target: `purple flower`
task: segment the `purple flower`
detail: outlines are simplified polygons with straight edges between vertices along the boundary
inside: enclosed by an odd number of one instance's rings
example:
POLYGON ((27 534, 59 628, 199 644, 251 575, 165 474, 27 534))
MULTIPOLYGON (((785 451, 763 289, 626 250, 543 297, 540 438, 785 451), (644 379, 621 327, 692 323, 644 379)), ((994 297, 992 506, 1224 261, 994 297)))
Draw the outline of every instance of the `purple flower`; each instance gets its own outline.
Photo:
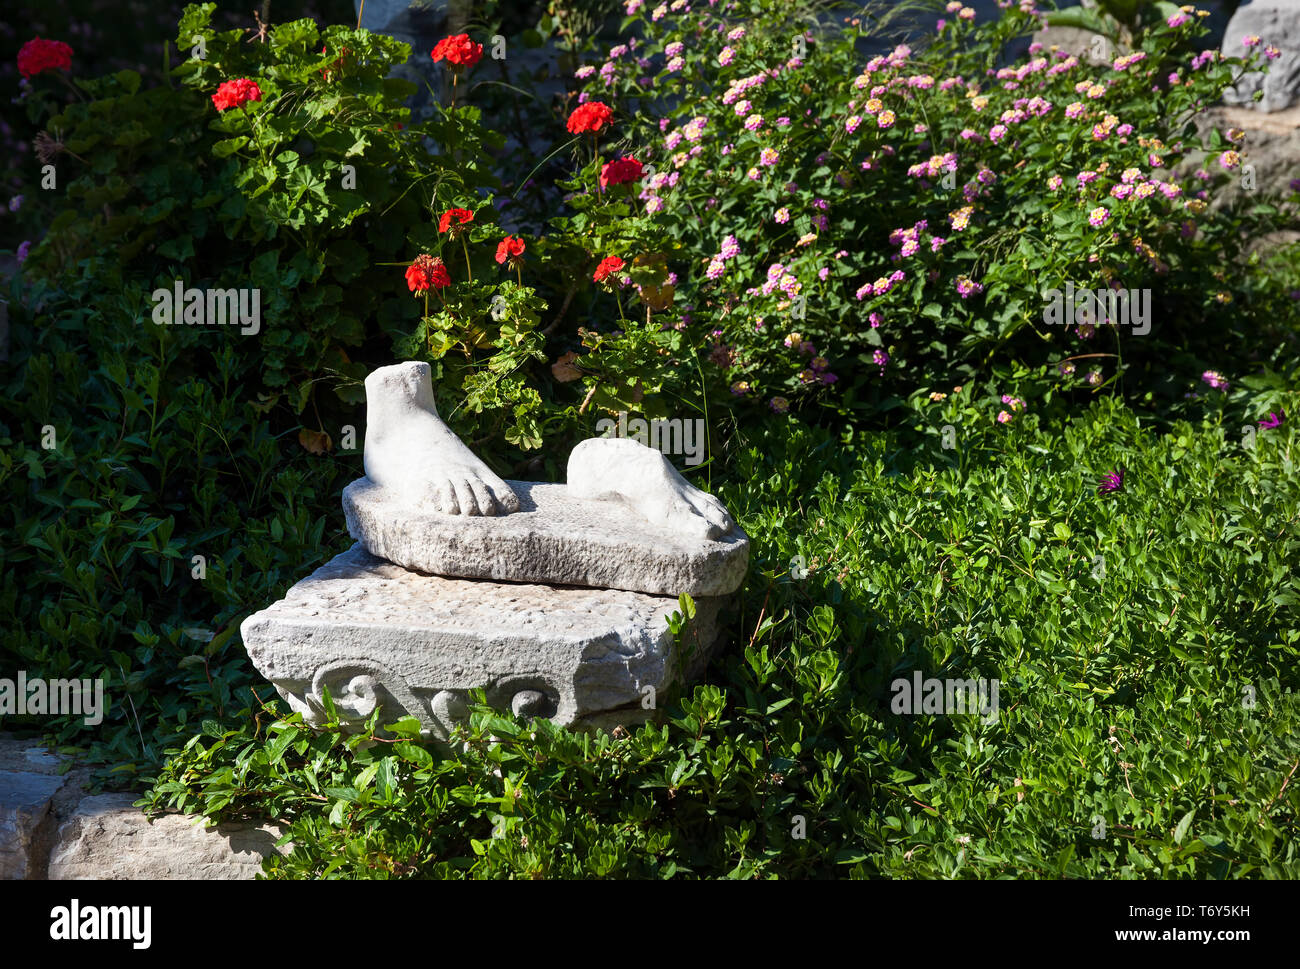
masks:
POLYGON ((20 194, 12 197, 8 204, 9 211, 16 212, 20 209, 24 201, 24 196, 20 194))
POLYGON ((28 256, 32 243, 28 240, 24 240, 18 247, 16 251, 16 259, 19 264, 24 263, 28 256))
POLYGON ((1124 479, 1124 472, 1122 468, 1119 468, 1114 471, 1104 476, 1098 488, 1098 494, 1112 493, 1121 490, 1124 479))
POLYGON ((1201 379, 1216 390, 1226 391, 1230 388, 1230 383, 1226 377, 1220 372, 1213 370, 1207 370, 1203 372, 1201 379))
POLYGON ((1280 410, 1275 413, 1270 411, 1268 418, 1259 420, 1258 424, 1261 429, 1275 429, 1281 425, 1285 420, 1285 412, 1280 410))

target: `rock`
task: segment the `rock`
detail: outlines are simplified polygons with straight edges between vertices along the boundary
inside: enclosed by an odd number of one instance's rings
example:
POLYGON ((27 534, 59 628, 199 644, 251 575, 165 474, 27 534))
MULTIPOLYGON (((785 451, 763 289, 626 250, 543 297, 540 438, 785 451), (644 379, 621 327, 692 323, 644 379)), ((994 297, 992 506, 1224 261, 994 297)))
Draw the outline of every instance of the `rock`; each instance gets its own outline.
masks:
MULTIPOLYGON (((1246 136, 1236 147, 1242 155, 1242 166, 1237 171, 1239 176, 1214 189, 1209 199, 1211 209, 1216 211, 1242 200, 1261 199, 1266 196, 1288 196, 1293 192, 1289 183, 1300 175, 1296 162, 1300 155, 1300 104, 1282 111, 1266 113, 1242 107, 1215 106, 1193 116, 1198 138, 1207 143, 1214 129, 1222 133, 1234 128, 1242 129, 1246 136)), ((1177 176, 1186 177, 1202 167, 1216 174, 1222 170, 1218 163, 1219 152, 1190 152, 1174 171, 1177 176)), ((1253 250, 1264 240, 1253 237, 1248 246, 1253 250)))
POLYGON ((249 823, 226 823, 214 829, 204 828, 200 819, 179 815, 166 815, 151 822, 132 802, 138 798, 132 794, 103 794, 82 798, 72 816, 60 827, 49 863, 50 880, 196 879, 213 880, 253 879, 260 871, 262 860, 276 850, 286 854, 290 847, 274 848, 283 832, 273 826, 259 826, 249 823))
POLYGON ((1248 52, 1242 40, 1250 34, 1261 38, 1261 47, 1271 44, 1281 51, 1281 56, 1271 62, 1267 73, 1253 72, 1244 75, 1235 86, 1223 92, 1226 104, 1252 106, 1258 111, 1269 112, 1284 110, 1300 99, 1300 0, 1252 0, 1239 6, 1229 23, 1224 36, 1222 49, 1224 56, 1243 57, 1248 52), (1262 96, 1258 103, 1254 99, 1255 93, 1262 91, 1262 96))
POLYGON ((61 759, 44 748, 36 747, 31 747, 22 752, 27 763, 38 767, 55 768, 61 763, 61 759))
MULTIPOLYGON (((360 16, 361 27, 373 32, 386 34, 412 47, 411 57, 393 71, 392 76, 413 82, 417 89, 408 102, 416 122, 429 119, 442 90, 444 70, 441 65, 432 61, 430 55, 433 47, 446 32, 447 3, 443 0, 365 0, 360 16)), ((361 6, 361 0, 356 0, 355 6, 361 6)))
POLYGON ((1052 64, 1057 62, 1052 56, 1054 48, 1077 57, 1084 62, 1095 66, 1108 65, 1117 57, 1115 44, 1104 36, 1082 28, 1063 26, 1049 26, 1035 32, 1032 36, 1032 41, 1043 45, 1043 52, 1037 56, 1048 56, 1052 64))
POLYGON ((749 539, 738 525, 719 540, 691 539, 663 531, 623 501, 586 500, 570 497, 565 485, 506 481, 520 501, 520 510, 500 517, 470 517, 429 512, 415 514, 363 477, 344 488, 342 499, 349 534, 371 553, 410 569, 436 575, 617 589, 643 593, 715 597, 731 594, 742 585, 748 564, 749 539))
POLYGON ((53 798, 62 786, 64 779, 59 776, 28 771, 2 770, 0 774, 0 880, 17 880, 40 876, 43 868, 40 847, 42 828, 48 825, 53 798))
MULTIPOLYGON (((679 608, 676 599, 632 592, 503 583, 422 575, 374 557, 358 544, 292 587, 284 599, 244 620, 240 631, 254 665, 309 724, 325 722, 324 694, 326 687, 343 719, 363 720, 379 705, 388 723, 408 714, 421 720, 426 736, 445 740, 454 721, 465 716, 467 691, 483 687, 489 704, 498 709, 548 717, 560 724, 581 724, 586 718, 628 708, 627 723, 645 718, 641 703, 650 686, 658 697, 672 685, 701 671, 716 641, 723 598, 697 598, 693 657, 679 657, 666 619, 679 608)), ((462 530, 492 519, 458 519, 462 530)), ((542 487, 523 484, 521 499, 542 487)), ((501 518, 497 523, 528 517, 526 512, 501 518)), ((510 555, 513 543, 502 542, 501 555, 510 555)))

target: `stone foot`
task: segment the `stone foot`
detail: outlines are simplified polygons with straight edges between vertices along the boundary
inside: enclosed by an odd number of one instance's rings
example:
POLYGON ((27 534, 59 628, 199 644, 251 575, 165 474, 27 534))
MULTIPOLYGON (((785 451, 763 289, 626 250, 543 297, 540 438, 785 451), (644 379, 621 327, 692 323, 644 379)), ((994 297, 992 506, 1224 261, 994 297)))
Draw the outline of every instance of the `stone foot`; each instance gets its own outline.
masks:
POLYGON ((594 438, 579 443, 572 451, 568 462, 567 485, 571 496, 590 499, 620 498, 637 510, 640 515, 669 533, 689 538, 715 540, 731 531, 735 523, 720 501, 690 484, 661 453, 634 440, 622 438, 594 438))
POLYGON ((464 445, 439 417, 433 398, 430 366, 423 362, 409 362, 378 369, 366 377, 367 423, 363 462, 367 478, 405 503, 455 515, 491 516, 519 511, 519 501, 513 490, 464 445))

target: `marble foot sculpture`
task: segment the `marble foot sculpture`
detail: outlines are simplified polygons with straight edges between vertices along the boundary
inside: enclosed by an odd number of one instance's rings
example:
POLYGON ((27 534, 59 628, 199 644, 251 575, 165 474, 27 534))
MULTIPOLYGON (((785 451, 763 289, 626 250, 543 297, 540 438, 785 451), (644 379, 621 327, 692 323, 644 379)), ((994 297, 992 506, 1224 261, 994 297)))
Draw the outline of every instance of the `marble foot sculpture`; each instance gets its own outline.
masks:
POLYGON ((748 538, 717 499, 688 483, 663 454, 634 440, 598 438, 580 442, 569 455, 566 485, 501 480, 464 446, 436 415, 427 363, 407 363, 378 369, 367 378, 368 418, 365 446, 366 476, 344 488, 343 505, 349 532, 368 552, 412 570, 434 575, 619 589, 656 594, 715 596, 733 593, 743 580, 748 558, 748 538), (496 499, 493 511, 483 512, 483 501, 468 506, 493 517, 480 517, 445 486, 468 475, 496 499))
POLYGON ((347 528, 358 544, 294 586, 284 600, 247 618, 240 628, 254 665, 310 724, 323 723, 326 689, 343 717, 358 723, 379 706, 385 718, 418 717, 431 738, 446 738, 471 689, 483 688, 491 704, 508 711, 594 726, 636 723, 648 716, 656 694, 701 672, 720 637, 720 615, 746 575, 749 540, 720 501, 689 484, 662 454, 633 440, 600 438, 581 442, 569 456, 566 484, 504 481, 453 435, 436 413, 428 364, 408 363, 380 369, 368 376, 364 476, 346 487, 342 495, 347 528), (682 592, 696 597, 696 618, 687 640, 679 644, 667 624, 682 592))
MULTIPOLYGON (((515 492, 463 444, 438 416, 432 390, 431 371, 428 363, 414 362, 382 368, 367 376, 367 425, 364 454, 365 477, 399 501, 445 514, 493 516, 520 510, 515 492)), ((689 484, 662 453, 632 440, 596 438, 582 442, 571 452, 567 471, 569 492, 574 498, 621 500, 663 531, 685 537, 715 539, 731 530, 734 523, 720 501, 689 484)))
POLYGON ((430 366, 420 361, 382 368, 366 377, 367 422, 363 462, 367 478, 403 503, 447 514, 494 516, 519 510, 519 502, 513 491, 457 438, 438 415, 432 391, 430 366))
POLYGON ((655 450, 630 439, 596 438, 581 442, 571 452, 567 468, 568 490, 571 497, 594 500, 617 499, 626 502, 648 521, 667 533, 694 539, 717 539, 733 529, 734 523, 726 509, 716 498, 690 485, 665 456, 655 450))

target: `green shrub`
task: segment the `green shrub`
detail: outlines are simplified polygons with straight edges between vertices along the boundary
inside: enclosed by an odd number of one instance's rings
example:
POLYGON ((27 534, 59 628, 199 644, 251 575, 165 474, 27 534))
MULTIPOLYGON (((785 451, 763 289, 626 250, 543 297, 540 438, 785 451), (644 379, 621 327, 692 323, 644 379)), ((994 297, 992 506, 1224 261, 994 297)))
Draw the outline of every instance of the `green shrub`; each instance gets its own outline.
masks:
POLYGON ((102 677, 115 706, 97 735, 75 718, 59 718, 50 729, 59 739, 98 742, 97 755, 128 769, 157 757, 159 738, 172 738, 194 715, 225 714, 230 694, 253 680, 236 634, 239 621, 348 543, 337 523, 339 489, 360 472, 359 441, 345 427, 362 428, 360 380, 370 368, 351 354, 384 355, 418 317, 414 301, 374 259, 406 263, 406 234, 394 220, 421 221, 420 199, 382 175, 403 161, 403 147, 381 135, 404 116, 403 87, 384 80, 387 66, 407 49, 388 39, 331 27, 327 40, 348 39, 359 61, 333 89, 321 74, 313 26, 284 24, 266 45, 241 44, 235 31, 217 36, 206 28, 209 6, 189 8, 180 30, 187 51, 195 34, 206 37, 206 58, 177 67, 167 85, 144 90, 133 71, 78 83, 89 99, 73 103, 49 121, 62 209, 12 285, 13 358, 5 376, 0 477, 5 532, 17 540, 0 550, 0 594, 15 621, 5 632, 6 665, 50 676, 102 677), (297 166, 294 151, 277 151, 272 193, 248 185, 236 155, 220 147, 223 124, 204 85, 220 63, 245 68, 259 58, 282 90, 312 91, 317 101, 291 97, 262 149, 290 138, 310 159, 297 166), (262 327, 250 336, 228 327, 158 326, 152 320, 151 294, 177 280, 187 287, 255 287, 261 291, 262 327), (322 182, 353 156, 358 161, 356 191, 328 192, 322 182), (349 448, 337 458, 312 456, 330 447, 326 434, 349 448), (323 103, 337 110, 335 127, 321 124, 323 103), (336 393, 314 393, 323 381, 336 393))
MULTIPOLYGON (((846 417, 871 420, 920 385, 969 381, 996 363, 1053 364, 1084 360, 1066 381, 1079 398, 1099 385, 1142 391, 1163 385, 1173 362, 1192 375, 1221 361, 1224 346, 1268 346, 1281 338, 1277 323, 1295 315, 1287 281, 1264 274, 1246 253, 1251 240, 1295 220, 1262 196, 1221 212, 1206 211, 1209 192, 1243 172, 1240 146, 1217 131, 1201 146, 1191 120, 1245 64, 1193 52, 1200 20, 1172 11, 1186 23, 1156 21, 1132 50, 1102 68, 1036 46, 1015 64, 1000 59, 1008 42, 1039 25, 1031 4, 1007 8, 996 21, 977 25, 953 13, 921 43, 869 58, 860 52, 880 30, 879 6, 741 1, 681 6, 629 0, 624 42, 581 70, 584 96, 621 106, 616 149, 653 164, 634 208, 650 215, 651 236, 628 230, 623 251, 660 253, 669 258, 687 344, 700 349, 708 379, 756 406, 825 406, 846 417), (1048 324, 1045 293, 1069 284, 1081 290, 1149 290, 1150 334, 1105 325, 1106 314, 1048 324), (1203 148, 1212 152, 1203 172, 1174 175, 1181 161, 1203 148)), ((675 386, 694 381, 693 362, 684 362, 675 386)))

